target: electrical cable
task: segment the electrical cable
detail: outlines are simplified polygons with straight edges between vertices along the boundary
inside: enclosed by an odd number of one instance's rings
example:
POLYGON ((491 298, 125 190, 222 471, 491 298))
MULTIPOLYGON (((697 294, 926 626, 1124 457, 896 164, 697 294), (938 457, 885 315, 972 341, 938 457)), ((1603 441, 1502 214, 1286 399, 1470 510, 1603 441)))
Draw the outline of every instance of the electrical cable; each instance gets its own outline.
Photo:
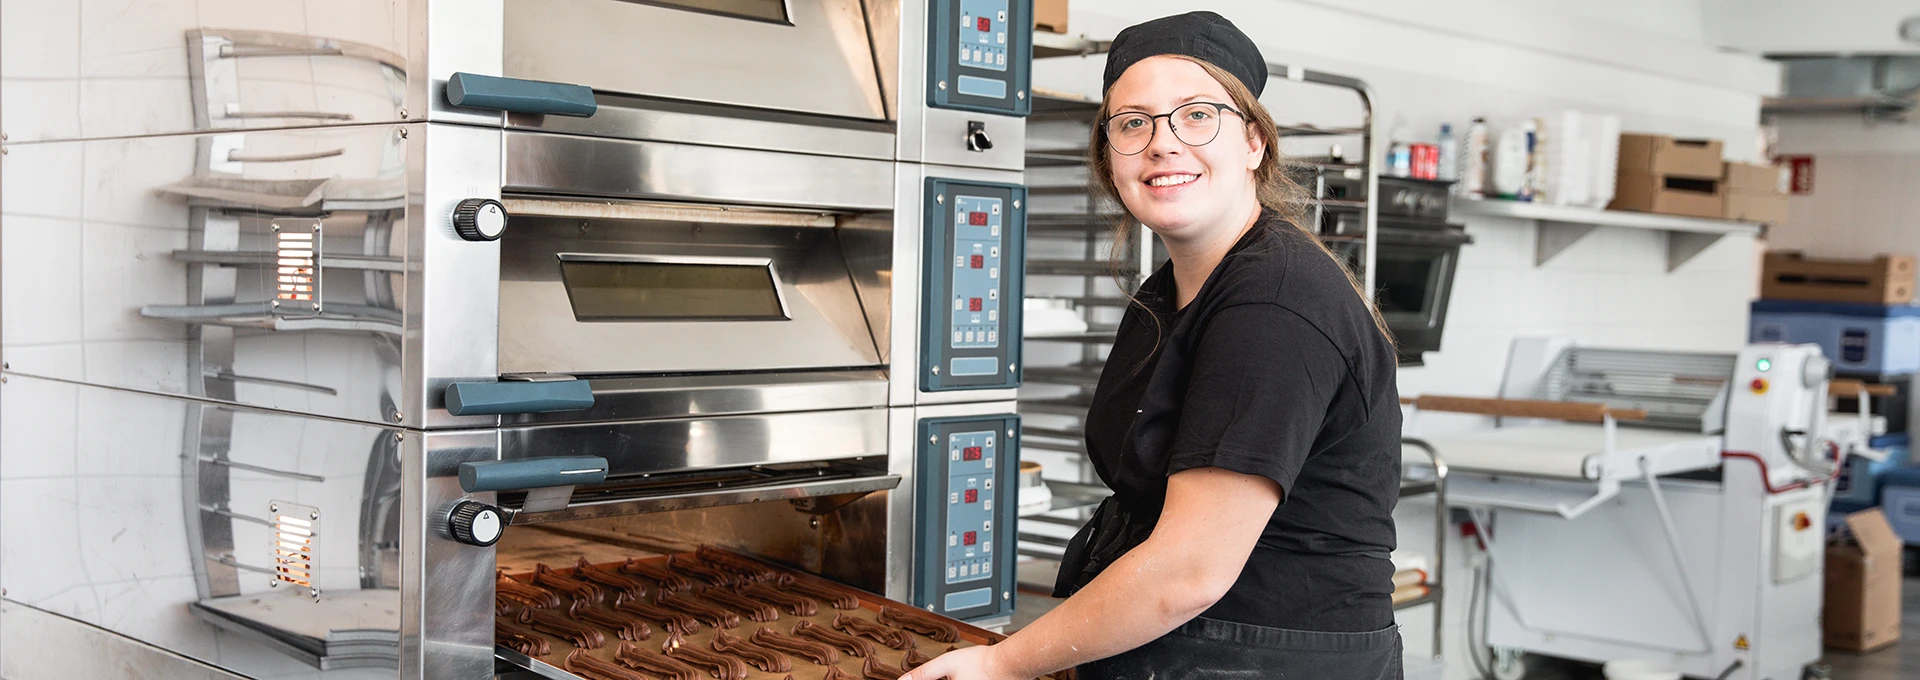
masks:
POLYGON ((1473 560, 1473 568, 1468 601, 1467 626, 1468 656, 1483 680, 1498 680, 1488 666, 1489 660, 1483 658, 1483 654, 1490 654, 1490 649, 1485 646, 1484 630, 1482 629, 1484 614, 1483 589, 1487 574, 1487 565, 1480 555, 1476 554, 1473 560))
POLYGON ((1717 676, 1715 680, 1726 680, 1737 670, 1744 666, 1743 661, 1739 659, 1735 659, 1729 666, 1717 676))

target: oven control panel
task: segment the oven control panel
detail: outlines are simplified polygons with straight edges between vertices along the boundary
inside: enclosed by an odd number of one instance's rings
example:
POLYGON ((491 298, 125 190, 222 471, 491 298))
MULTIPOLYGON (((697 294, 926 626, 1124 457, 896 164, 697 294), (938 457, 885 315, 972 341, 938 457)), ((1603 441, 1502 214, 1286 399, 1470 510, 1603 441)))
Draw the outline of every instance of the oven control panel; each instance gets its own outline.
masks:
POLYGON ((1002 416, 925 419, 920 424, 919 479, 916 525, 919 548, 916 559, 914 604, 965 621, 1010 613, 1016 531, 1018 448, 1014 436, 1018 431, 1018 416, 1002 416))
POLYGON ((921 386, 923 391, 1006 388, 1019 385, 1018 363, 1021 333, 1020 316, 1023 291, 1026 188, 1015 185, 929 179, 927 189, 927 231, 924 235, 924 323, 921 386))
POLYGON ((929 106, 1023 116, 1031 111, 1028 89, 1031 62, 1032 0, 934 0, 930 6, 930 71, 928 101, 929 106))

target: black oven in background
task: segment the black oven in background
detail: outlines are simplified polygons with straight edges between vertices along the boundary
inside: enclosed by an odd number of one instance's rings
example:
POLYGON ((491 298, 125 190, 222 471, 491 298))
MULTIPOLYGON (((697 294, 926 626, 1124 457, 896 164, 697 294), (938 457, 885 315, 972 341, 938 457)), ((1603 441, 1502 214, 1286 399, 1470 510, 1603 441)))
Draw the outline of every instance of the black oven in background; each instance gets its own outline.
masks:
MULTIPOLYGON (((1440 350, 1453 282, 1457 272, 1460 247, 1473 241, 1463 226, 1448 222, 1448 192, 1451 182, 1380 177, 1376 236, 1379 242, 1375 265, 1376 302, 1396 341, 1401 365, 1421 365, 1424 353, 1440 350)), ((1364 256, 1366 234, 1363 211, 1364 175, 1349 178, 1345 169, 1331 164, 1301 178, 1321 199, 1317 209, 1321 238, 1358 273, 1364 256)))

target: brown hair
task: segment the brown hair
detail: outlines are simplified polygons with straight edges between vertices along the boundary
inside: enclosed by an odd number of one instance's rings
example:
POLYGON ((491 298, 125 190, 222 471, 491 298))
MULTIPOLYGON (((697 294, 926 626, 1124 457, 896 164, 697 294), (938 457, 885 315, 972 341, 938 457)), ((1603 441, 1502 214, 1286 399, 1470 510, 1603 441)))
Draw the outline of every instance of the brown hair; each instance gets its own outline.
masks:
MULTIPOLYGON (((1288 176, 1280 149, 1278 128, 1268 111, 1238 78, 1208 61, 1183 55, 1165 55, 1197 64, 1227 90, 1234 107, 1241 112, 1250 136, 1257 135, 1266 141, 1262 162, 1254 172, 1258 202, 1266 210, 1274 212, 1289 226, 1300 231, 1343 272, 1354 291, 1368 310, 1378 330, 1392 343, 1392 335, 1379 311, 1365 291, 1362 284, 1345 263, 1321 242, 1313 226, 1308 226, 1308 208, 1314 199, 1307 190, 1288 176)), ((1110 114, 1107 103, 1103 103, 1093 122, 1088 151, 1089 184, 1096 201, 1105 200, 1121 207, 1122 213, 1113 230, 1111 259, 1117 272, 1134 236, 1128 225, 1136 221, 1126 209, 1113 180, 1102 123, 1110 114)))

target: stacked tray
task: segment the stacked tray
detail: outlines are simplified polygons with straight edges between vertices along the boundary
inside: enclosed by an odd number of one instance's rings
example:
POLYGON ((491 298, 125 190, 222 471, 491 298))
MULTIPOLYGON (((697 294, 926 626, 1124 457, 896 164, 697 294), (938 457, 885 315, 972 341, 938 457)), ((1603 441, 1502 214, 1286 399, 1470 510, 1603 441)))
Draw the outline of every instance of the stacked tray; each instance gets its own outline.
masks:
POLYGON ((597 564, 585 560, 559 567, 540 563, 532 573, 502 573, 496 587, 496 639, 498 656, 542 675, 556 679, 625 680, 891 680, 953 648, 996 643, 1004 636, 815 577, 716 548, 702 547, 697 552, 597 564))

